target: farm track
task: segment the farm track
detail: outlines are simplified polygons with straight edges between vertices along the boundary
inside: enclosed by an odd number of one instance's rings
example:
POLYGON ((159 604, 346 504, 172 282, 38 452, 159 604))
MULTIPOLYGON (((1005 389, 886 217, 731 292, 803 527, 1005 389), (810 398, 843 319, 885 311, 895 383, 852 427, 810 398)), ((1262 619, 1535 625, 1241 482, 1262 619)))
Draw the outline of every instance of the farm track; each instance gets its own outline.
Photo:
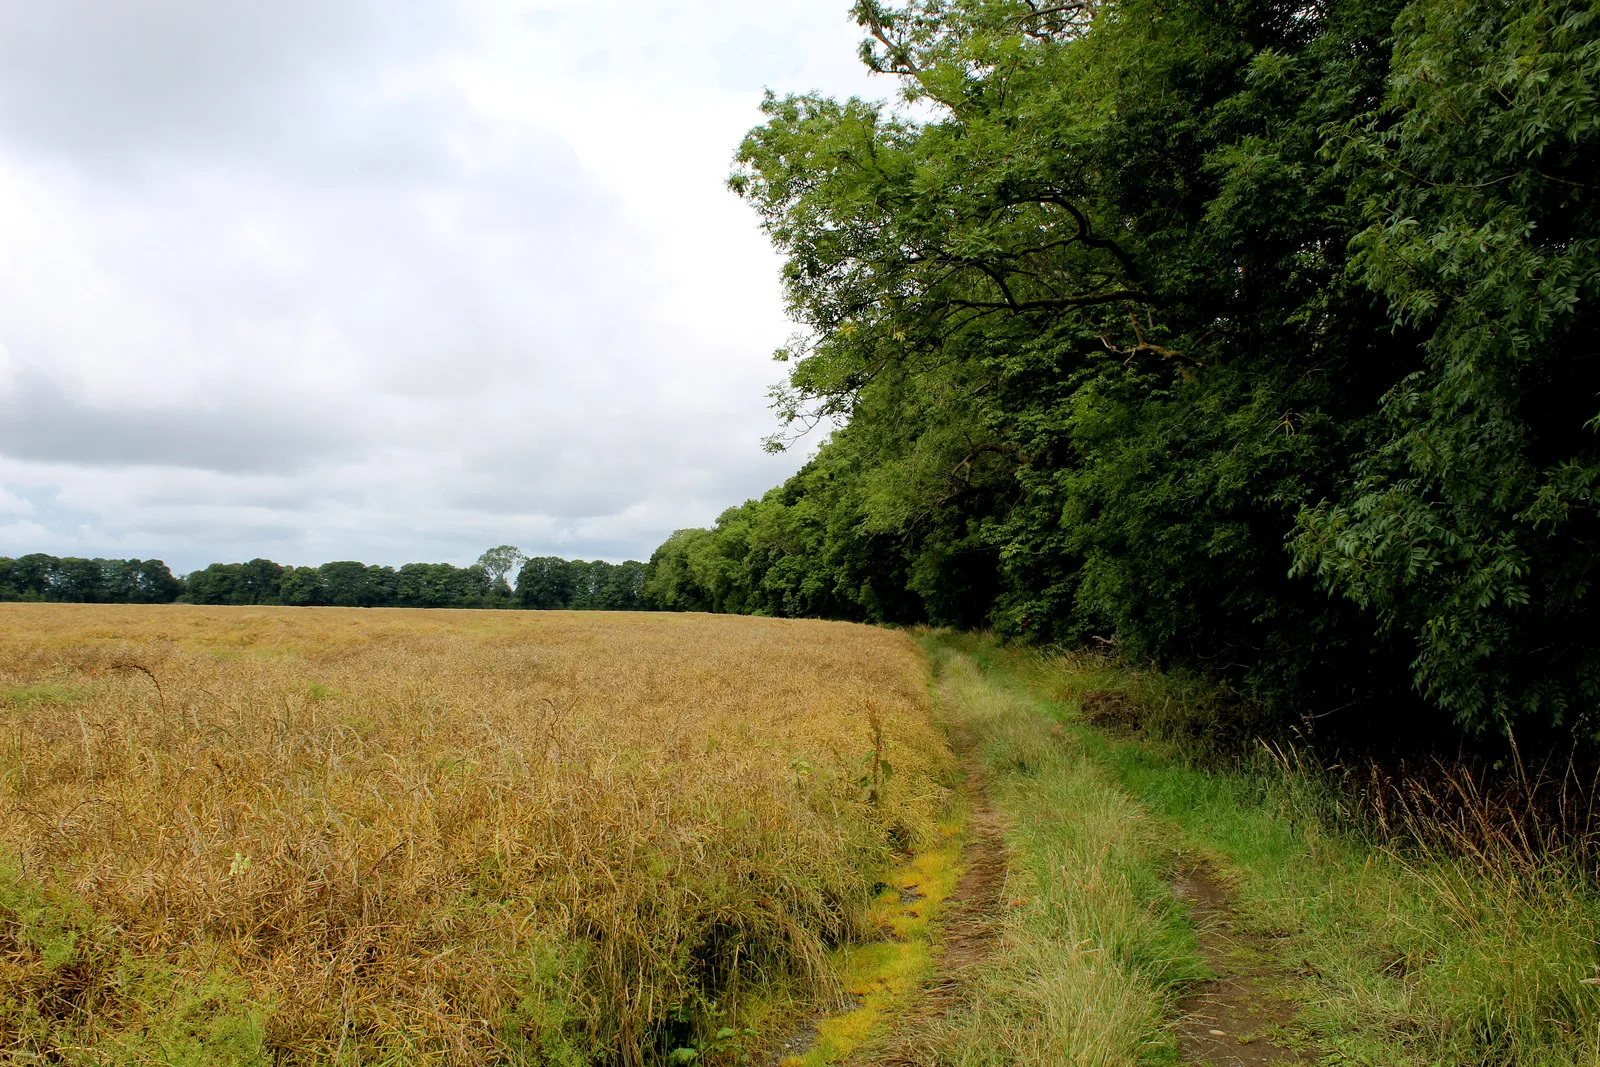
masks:
POLYGON ((1268 938, 1239 931, 1227 890, 1211 868, 1200 862, 1185 867, 1174 881, 1174 894, 1189 905, 1203 957, 1216 978, 1204 984, 1180 1004, 1179 1048, 1183 1063, 1213 1067, 1259 1067, 1270 1064, 1308 1064, 1314 1061, 1309 1055, 1275 1044, 1270 1033, 1293 1016, 1293 1008, 1286 1000, 1273 995, 1271 987, 1280 976, 1274 947, 1268 938))
POLYGON ((992 954, 998 943, 1008 866, 1004 836, 1005 824, 989 800, 986 775, 973 751, 973 741, 963 726, 953 725, 949 737, 964 769, 966 795, 971 809, 962 861, 963 869, 955 889, 947 901, 939 927, 941 948, 935 972, 912 1008, 901 1016, 887 1036, 869 1045, 848 1061, 851 1067, 926 1067, 935 1057, 929 1045, 940 1024, 966 1001, 972 973, 992 954))

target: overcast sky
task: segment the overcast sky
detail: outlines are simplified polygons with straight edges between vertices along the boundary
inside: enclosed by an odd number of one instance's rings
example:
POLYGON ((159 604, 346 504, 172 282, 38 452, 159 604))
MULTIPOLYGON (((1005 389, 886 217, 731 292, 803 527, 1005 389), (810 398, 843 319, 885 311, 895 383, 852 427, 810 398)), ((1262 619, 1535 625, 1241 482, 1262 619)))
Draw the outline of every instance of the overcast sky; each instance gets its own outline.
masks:
POLYGON ((429 2, 425 0, 0 0, 0 553, 162 557, 177 570, 263 555, 286 563, 468 561, 495 543, 577 558, 644 558, 672 529, 697 524, 783 480, 804 456, 766 457, 759 440, 775 428, 764 393, 783 370, 768 357, 788 336, 773 254, 749 209, 723 186, 740 136, 758 121, 762 88, 884 98, 895 89, 859 66, 847 0, 429 2))

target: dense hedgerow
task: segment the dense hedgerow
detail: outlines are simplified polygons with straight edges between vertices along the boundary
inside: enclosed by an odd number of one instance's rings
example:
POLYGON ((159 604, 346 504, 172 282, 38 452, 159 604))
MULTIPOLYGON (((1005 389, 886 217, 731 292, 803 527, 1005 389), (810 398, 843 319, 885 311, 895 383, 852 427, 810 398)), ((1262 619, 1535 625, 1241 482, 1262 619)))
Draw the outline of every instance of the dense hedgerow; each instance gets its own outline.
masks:
POLYGON ((918 0, 897 10, 862 0, 863 59, 897 78, 920 120, 878 104, 809 95, 767 99, 768 121, 745 139, 733 179, 782 253, 791 311, 807 332, 790 350, 778 408, 797 427, 816 417, 841 426, 797 475, 762 498, 725 512, 713 529, 680 531, 655 553, 646 593, 659 607, 975 625, 1038 641, 1110 640, 1131 658, 1198 669, 1243 688, 1267 708, 1303 710, 1347 729, 1542 733, 1593 739, 1600 673, 1597 567, 1600 387, 1593 303, 1600 277, 1594 174, 1600 173, 1600 28, 1593 5, 1565 0, 1114 0, 1050 6, 1012 0, 918 0))

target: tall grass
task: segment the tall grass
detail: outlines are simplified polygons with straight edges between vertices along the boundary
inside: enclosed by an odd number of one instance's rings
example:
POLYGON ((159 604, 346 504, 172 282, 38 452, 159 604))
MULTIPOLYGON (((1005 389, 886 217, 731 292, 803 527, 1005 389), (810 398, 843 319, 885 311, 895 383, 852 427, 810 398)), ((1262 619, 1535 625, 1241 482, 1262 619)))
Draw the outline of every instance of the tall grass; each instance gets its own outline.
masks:
POLYGON ((1098 654, 1044 655, 968 641, 995 670, 1055 703, 1055 713, 1144 808, 1178 828, 1170 844, 1215 855, 1234 877, 1241 920, 1285 945, 1284 966, 1302 975, 1300 1025, 1307 1040, 1347 1062, 1391 1065, 1472 1064, 1523 1067, 1600 1063, 1600 903, 1591 791, 1570 773, 1542 777, 1509 767, 1495 778, 1465 762, 1386 770, 1370 762, 1342 765, 1321 762, 1304 749, 1245 741, 1236 707, 1220 717, 1202 682, 1125 669, 1098 654))
POLYGON ((725 1027, 778 1022, 786 999, 826 995, 825 948, 861 935, 871 883, 894 849, 933 832, 950 756, 929 718, 921 662, 906 637, 843 624, 691 616, 0 605, 0 1047, 6 1055, 78 1063, 645 1063, 725 1027), (860 766, 875 756, 895 766, 893 778, 860 788, 860 766))
POLYGON ((1163 874, 1168 859, 1160 827, 1048 714, 1048 705, 1007 678, 990 675, 949 643, 929 642, 940 669, 939 712, 971 736, 988 779, 992 801, 1012 825, 1008 837, 1014 866, 1007 885, 1002 944, 973 984, 967 1004, 930 1039, 929 1062, 970 1067, 1010 1064, 1111 1067, 1170 1058, 1173 1046, 1164 1024, 1177 988, 1203 975, 1191 935, 1163 874))
MULTIPOLYGON (((1330 997, 1309 1014, 1313 1022, 1351 1047, 1406 1048, 1417 1062, 1448 1061, 1540 1065, 1600 1063, 1600 888, 1595 878, 1596 849, 1576 794, 1558 795, 1572 783, 1540 782, 1519 772, 1489 782, 1481 771, 1434 762, 1420 772, 1386 776, 1370 765, 1361 773, 1317 763, 1300 752, 1269 748, 1246 775, 1266 802, 1307 827, 1304 836, 1325 841, 1320 854, 1347 860, 1310 866, 1326 878, 1317 925, 1330 938, 1341 923, 1362 922, 1375 932, 1360 951, 1336 953, 1327 964, 1342 971, 1367 1007, 1358 1013, 1356 997, 1330 997), (1359 860, 1367 870, 1359 881, 1348 870, 1359 860), (1402 1044, 1381 1032, 1407 1035, 1402 1044)), ((1286 887, 1311 888, 1290 875, 1286 887)))

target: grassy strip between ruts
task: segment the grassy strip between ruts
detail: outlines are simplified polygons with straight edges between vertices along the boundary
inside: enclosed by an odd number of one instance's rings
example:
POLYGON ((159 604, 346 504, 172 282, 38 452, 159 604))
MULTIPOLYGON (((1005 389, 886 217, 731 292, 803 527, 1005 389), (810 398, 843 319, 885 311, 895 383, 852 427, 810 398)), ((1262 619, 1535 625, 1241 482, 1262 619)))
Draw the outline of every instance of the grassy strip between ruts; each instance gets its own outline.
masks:
POLYGON ((923 639, 937 675, 940 713, 967 730, 988 780, 991 802, 1010 825, 1011 865, 1000 946, 978 972, 964 1005, 921 1042, 931 1060, 950 1065, 1046 1064, 1085 1065, 1175 1062, 1175 1046, 1165 1022, 1182 987, 1205 976, 1186 917, 1170 891, 1167 870, 1170 851, 1163 829, 1124 791, 1051 706, 1002 671, 986 671, 971 654, 990 647, 971 638, 930 637, 923 639))
POLYGON ((1198 853, 1216 864, 1230 881, 1239 927, 1275 939, 1286 977, 1281 992, 1300 1004, 1293 1037, 1329 1064, 1413 1065, 1490 1064, 1526 1067, 1600 1063, 1600 988, 1586 980, 1600 975, 1600 898, 1589 873, 1510 850, 1469 859, 1443 848, 1380 841, 1339 815, 1335 797, 1299 768, 1277 759, 1206 768, 1179 747, 1141 737, 1111 736, 1081 723, 1081 705, 1090 693, 1132 704, 1163 697, 1161 679, 1114 669, 1100 661, 1000 649, 983 638, 939 635, 923 638, 941 673, 946 714, 961 714, 981 739, 996 803, 1015 820, 1013 914, 1008 918, 1007 945, 979 980, 965 1017, 950 1021, 938 1058, 947 1064, 1170 1062, 1176 1055, 1162 1016, 1170 1017, 1176 995, 1200 970, 1191 931, 1168 889, 1168 874, 1180 852, 1198 853))

